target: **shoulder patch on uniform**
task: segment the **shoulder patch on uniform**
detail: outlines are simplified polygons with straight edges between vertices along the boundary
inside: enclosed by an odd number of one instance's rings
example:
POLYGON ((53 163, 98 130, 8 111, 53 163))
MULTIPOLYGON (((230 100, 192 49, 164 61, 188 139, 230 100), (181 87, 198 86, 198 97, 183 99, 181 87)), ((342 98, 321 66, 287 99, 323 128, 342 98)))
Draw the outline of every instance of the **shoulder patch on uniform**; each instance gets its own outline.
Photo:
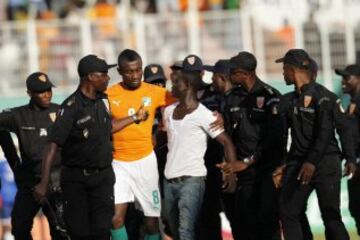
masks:
POLYGON ((312 96, 310 96, 306 95, 305 97, 304 95, 304 106, 305 108, 309 106, 312 100, 312 96))
POLYGON ((351 115, 355 114, 356 108, 356 103, 350 103, 349 108, 348 106, 348 111, 349 115, 351 115))
POLYGON ((56 118, 56 112, 52 112, 48 114, 50 115, 49 116, 52 122, 55 122, 56 118))
POLYGON ((263 108, 265 99, 266 98, 262 96, 258 96, 256 99, 256 104, 258 108, 263 108))

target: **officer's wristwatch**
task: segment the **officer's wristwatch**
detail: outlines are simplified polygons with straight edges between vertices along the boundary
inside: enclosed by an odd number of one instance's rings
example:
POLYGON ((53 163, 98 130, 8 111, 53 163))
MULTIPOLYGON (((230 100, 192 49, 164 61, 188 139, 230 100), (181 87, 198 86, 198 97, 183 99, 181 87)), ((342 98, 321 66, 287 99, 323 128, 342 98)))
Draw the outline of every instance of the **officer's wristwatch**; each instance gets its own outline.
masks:
POLYGON ((253 156, 249 156, 251 157, 247 157, 243 159, 243 162, 247 164, 247 165, 251 165, 254 159, 253 160, 253 156))
POLYGON ((132 120, 133 118, 134 123, 138 124, 142 121, 138 118, 137 114, 132 114, 134 115, 131 115, 132 120))

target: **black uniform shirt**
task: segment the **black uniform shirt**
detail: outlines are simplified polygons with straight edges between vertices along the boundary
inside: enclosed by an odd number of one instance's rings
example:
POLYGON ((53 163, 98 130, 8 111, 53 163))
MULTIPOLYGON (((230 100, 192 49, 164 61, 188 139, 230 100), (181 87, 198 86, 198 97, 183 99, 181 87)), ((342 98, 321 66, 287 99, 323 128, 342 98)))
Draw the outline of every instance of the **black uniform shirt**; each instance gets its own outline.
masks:
MULTIPOLYGON (((31 101, 28 105, 26 105, 5 110, 0 115, 0 128, 9 131, 13 132, 18 136, 21 158, 21 163, 19 166, 22 170, 26 170, 31 176, 41 177, 41 165, 43 154, 43 152, 51 126, 55 120, 59 105, 55 104, 51 104, 47 109, 42 109, 38 107, 31 101)), ((59 163, 59 153, 56 157, 56 163, 59 163)))
POLYGON ((334 108, 336 108, 337 96, 318 83, 313 82, 302 87, 300 94, 295 91, 286 94, 283 99, 285 104, 287 105, 286 109, 287 121, 291 130, 292 141, 289 154, 291 158, 296 158, 317 165, 325 154, 336 153, 340 152, 335 136, 335 129, 334 108))
POLYGON ((90 168, 105 168, 110 166, 112 161, 111 125, 111 119, 106 104, 107 102, 106 95, 102 93, 98 93, 96 99, 91 99, 87 97, 78 89, 62 103, 60 110, 49 137, 49 141, 56 143, 62 147, 62 164, 69 167, 90 168))
MULTIPOLYGON (((216 140, 214 139, 208 138, 207 147, 207 149, 204 156, 206 166, 208 171, 218 171, 216 164, 221 162, 223 157, 223 148, 221 144, 216 140)), ((222 97, 218 94, 212 89, 211 84, 204 89, 202 95, 199 99, 200 102, 211 111, 216 111, 220 113, 221 111, 220 106, 221 108, 222 97)))
POLYGON ((350 104, 347 109, 346 112, 347 117, 349 118, 350 124, 352 131, 351 131, 353 138, 354 149, 357 160, 357 163, 360 163, 360 112, 360 93, 357 94, 357 95, 352 98, 350 104))
POLYGON ((282 136, 281 131, 281 122, 279 121, 281 117, 278 111, 278 107, 280 94, 277 90, 266 84, 257 78, 255 84, 250 92, 246 91, 243 87, 234 87, 230 92, 225 95, 225 122, 227 131, 231 136, 236 148, 238 160, 242 160, 248 157, 252 157, 257 161, 257 165, 276 165, 275 161, 280 161, 282 151, 281 150, 282 145, 280 141, 282 136))
POLYGON ((343 110, 340 99, 338 99, 334 108, 333 108, 335 123, 336 132, 338 133, 341 146, 342 157, 348 162, 356 163, 356 159, 354 143, 356 139, 353 134, 358 132, 358 121, 356 118, 355 123, 350 115, 343 110))

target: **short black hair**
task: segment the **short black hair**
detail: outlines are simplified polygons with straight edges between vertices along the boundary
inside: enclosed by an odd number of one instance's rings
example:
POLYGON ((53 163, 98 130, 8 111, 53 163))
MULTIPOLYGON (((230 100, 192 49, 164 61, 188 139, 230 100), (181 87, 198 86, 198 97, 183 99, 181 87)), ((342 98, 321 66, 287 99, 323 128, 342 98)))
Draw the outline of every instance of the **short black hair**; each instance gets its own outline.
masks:
POLYGON ((201 74, 201 73, 195 71, 187 70, 182 70, 181 73, 181 77, 192 87, 195 92, 199 91, 202 88, 203 84, 201 74))
POLYGON ((132 62, 138 60, 142 61, 141 57, 136 51, 129 49, 125 49, 119 54, 118 59, 118 67, 120 67, 123 62, 132 62))

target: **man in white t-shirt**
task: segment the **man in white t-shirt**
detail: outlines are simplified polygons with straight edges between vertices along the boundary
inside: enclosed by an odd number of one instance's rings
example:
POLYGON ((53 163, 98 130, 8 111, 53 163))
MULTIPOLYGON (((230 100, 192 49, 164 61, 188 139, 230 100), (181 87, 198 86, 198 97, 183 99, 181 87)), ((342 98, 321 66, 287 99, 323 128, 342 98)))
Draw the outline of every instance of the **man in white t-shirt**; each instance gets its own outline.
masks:
POLYGON ((194 228, 197 216, 201 207, 205 186, 205 178, 207 171, 204 162, 204 156, 207 146, 207 140, 208 136, 215 139, 224 146, 225 158, 228 161, 236 161, 235 149, 230 139, 223 129, 212 131, 210 125, 216 118, 210 110, 197 101, 197 92, 202 83, 200 74, 197 72, 183 70, 179 77, 173 83, 172 92, 173 96, 178 98, 179 102, 169 106, 165 109, 164 116, 164 120, 168 137, 168 147, 169 151, 165 168, 164 193, 164 209, 172 231, 174 239, 182 239, 191 240, 195 238, 194 228))

